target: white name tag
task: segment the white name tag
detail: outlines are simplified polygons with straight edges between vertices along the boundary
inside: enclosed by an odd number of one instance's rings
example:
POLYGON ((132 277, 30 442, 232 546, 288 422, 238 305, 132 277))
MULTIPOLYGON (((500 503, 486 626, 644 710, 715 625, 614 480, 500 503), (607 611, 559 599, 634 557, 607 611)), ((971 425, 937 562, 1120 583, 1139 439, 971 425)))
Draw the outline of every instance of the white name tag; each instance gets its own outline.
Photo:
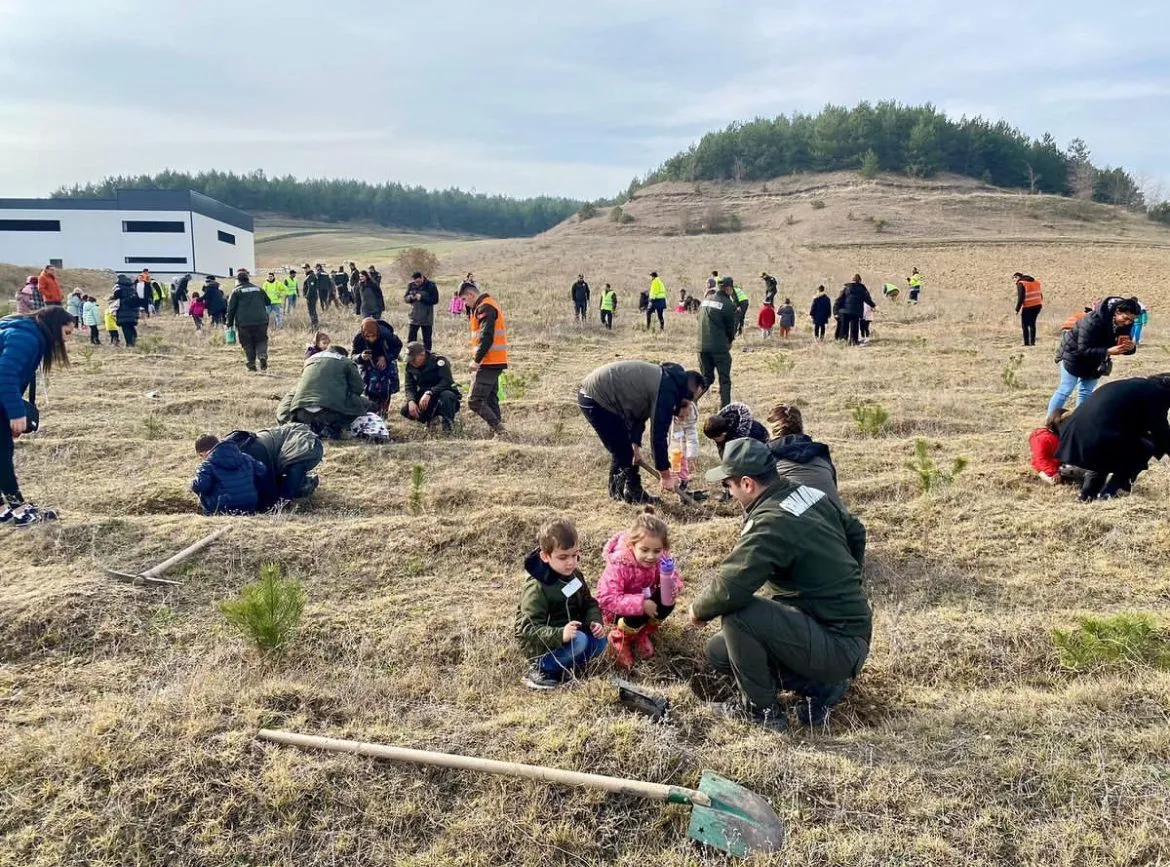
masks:
POLYGON ((575 578, 563 587, 562 590, 563 595, 567 598, 571 597, 582 588, 583 584, 579 578, 575 578))

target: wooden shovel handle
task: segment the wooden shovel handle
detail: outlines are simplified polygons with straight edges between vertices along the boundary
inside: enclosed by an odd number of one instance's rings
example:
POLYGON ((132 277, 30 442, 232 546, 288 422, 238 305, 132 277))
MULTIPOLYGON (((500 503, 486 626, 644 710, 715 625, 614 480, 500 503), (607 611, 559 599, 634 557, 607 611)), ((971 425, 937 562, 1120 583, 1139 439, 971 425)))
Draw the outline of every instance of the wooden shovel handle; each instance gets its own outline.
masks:
POLYGON ((307 749, 316 749, 388 759, 403 762, 482 772, 600 790, 616 794, 631 795, 671 803, 711 806, 711 799, 704 793, 686 788, 537 766, 347 740, 322 737, 275 730, 261 729, 257 735, 260 739, 307 749))
POLYGON ((231 524, 222 527, 161 563, 142 573, 142 579, 158 578, 164 572, 186 560, 206 547, 231 530, 231 524))

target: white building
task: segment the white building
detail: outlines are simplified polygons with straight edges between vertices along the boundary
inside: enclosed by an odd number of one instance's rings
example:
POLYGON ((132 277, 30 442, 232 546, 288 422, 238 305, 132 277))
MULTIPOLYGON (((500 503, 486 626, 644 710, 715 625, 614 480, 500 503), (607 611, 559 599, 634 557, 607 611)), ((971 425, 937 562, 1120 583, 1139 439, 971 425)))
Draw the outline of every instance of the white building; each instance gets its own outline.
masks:
POLYGON ((157 275, 181 274, 231 276, 239 267, 254 271, 254 222, 252 216, 194 191, 121 190, 111 199, 0 199, 0 262, 27 266, 32 272, 50 263, 58 267, 108 270, 135 275, 145 268, 157 275))

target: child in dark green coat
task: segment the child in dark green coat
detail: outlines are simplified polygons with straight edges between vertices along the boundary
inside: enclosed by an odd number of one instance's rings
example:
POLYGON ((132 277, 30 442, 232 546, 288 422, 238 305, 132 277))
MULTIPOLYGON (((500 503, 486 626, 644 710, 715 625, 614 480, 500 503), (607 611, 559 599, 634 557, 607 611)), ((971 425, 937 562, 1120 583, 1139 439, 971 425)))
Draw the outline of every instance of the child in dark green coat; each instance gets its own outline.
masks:
POLYGON ((528 688, 546 690, 561 685, 589 661, 603 653, 607 645, 601 610, 591 593, 579 568, 580 552, 578 537, 574 524, 565 519, 554 519, 541 528, 538 547, 526 557, 525 566, 528 576, 523 586, 515 624, 515 633, 524 651, 534 662, 523 682, 528 688))

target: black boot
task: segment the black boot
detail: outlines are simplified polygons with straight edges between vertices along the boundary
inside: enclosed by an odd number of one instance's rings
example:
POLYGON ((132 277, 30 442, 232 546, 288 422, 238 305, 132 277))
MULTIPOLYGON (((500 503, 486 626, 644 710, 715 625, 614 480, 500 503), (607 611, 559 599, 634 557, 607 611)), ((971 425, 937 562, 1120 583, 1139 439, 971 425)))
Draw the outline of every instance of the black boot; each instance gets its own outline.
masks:
POLYGON ((823 726, 828 723, 832 708, 840 702, 849 688, 851 681, 846 680, 828 684, 816 684, 810 683, 798 690, 804 697, 796 706, 796 718, 802 725, 812 727, 823 726))
POLYGON ((636 466, 625 471, 625 484, 623 498, 627 502, 633 504, 657 504, 659 500, 643 490, 639 471, 636 466))
POLYGON ((623 501, 623 491, 625 486, 626 478, 625 470, 616 465, 611 465, 608 484, 609 496, 613 499, 619 501, 623 501))

